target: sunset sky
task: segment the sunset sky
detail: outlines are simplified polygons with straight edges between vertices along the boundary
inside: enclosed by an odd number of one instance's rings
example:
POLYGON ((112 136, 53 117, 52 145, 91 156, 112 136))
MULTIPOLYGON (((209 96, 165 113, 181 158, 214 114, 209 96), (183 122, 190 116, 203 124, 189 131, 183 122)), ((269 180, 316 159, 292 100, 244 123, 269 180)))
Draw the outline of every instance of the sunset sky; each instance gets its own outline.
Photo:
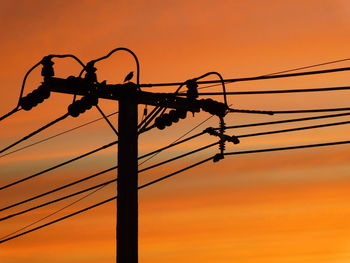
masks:
MULTIPOLYGON (((349 58, 350 28, 350 1, 344 0, 215 0, 138 1, 50 0, 1 0, 0 4, 1 60, 0 79, 1 83, 0 116, 16 107, 23 78, 27 70, 48 54, 74 54, 85 63, 106 54, 115 47, 127 47, 137 54, 141 67, 141 83, 185 81, 211 71, 218 71, 226 78, 256 76, 336 60, 349 58)), ((350 145, 335 146, 289 151, 227 156, 218 163, 209 162, 139 191, 139 263, 177 262, 308 263, 350 263, 350 145)), ((116 203, 112 202, 79 215, 0 245, 0 263, 115 263, 116 203)), ((0 186, 25 177, 113 141, 117 138, 105 121, 99 121, 29 148, 0 158, 0 186)), ((76 162, 0 192, 0 208, 116 165, 117 151, 114 146, 76 162)), ((349 107, 348 91, 295 94, 228 96, 228 102, 237 109, 283 110, 349 107)), ((23 110, 0 122, 0 149, 64 114, 72 100, 72 95, 52 94, 48 100, 27 112, 23 110)), ((228 152, 350 140, 350 124, 333 127, 272 135, 242 138, 239 145, 227 145, 228 152)), ((228 84, 227 91, 316 88, 348 85, 349 72, 228 84)), ((209 117, 209 113, 198 113, 162 131, 154 129, 139 136, 139 155, 144 154, 169 144, 209 117)), ((121 83, 130 71, 135 71, 135 63, 129 54, 121 52, 97 64, 98 81, 121 83)), ((79 199, 81 195, 5 221, 0 222, 0 239, 5 236, 79 199)), ((140 174, 140 185, 218 153, 218 148, 215 147, 140 174)), ((76 118, 70 117, 17 146, 13 150, 101 117, 95 108, 76 118)), ((140 167, 145 167, 214 142, 216 138, 204 135, 161 153, 140 167)), ((1 217, 117 177, 114 171, 55 194, 0 213, 1 217)), ((45 223, 116 195, 116 185, 111 185, 32 227, 45 223)), ((225 118, 227 125, 235 125, 321 115, 317 114, 276 115, 272 116, 234 113, 225 118)), ((347 120, 348 116, 331 119, 228 130, 227 135, 238 135, 347 120)), ((54 59, 56 77, 66 77, 79 74, 81 67, 71 59, 54 59)), ((29 77, 24 94, 36 89, 41 83, 40 69, 36 69, 29 77)), ((218 118, 211 118, 187 136, 193 135, 209 127, 218 127, 218 118)), ((99 105, 107 114, 117 110, 117 102, 101 100, 99 105)), ((313 69, 321 69, 350 66, 348 61, 313 69)), ((152 92, 174 92, 173 88, 144 88, 152 92)), ((222 91, 218 85, 204 91, 222 91)), ((118 118, 114 115, 111 120, 116 126, 118 118)), ((214 100, 223 101, 222 96, 214 96, 214 100)), ((140 117, 144 109, 139 106, 140 117)))

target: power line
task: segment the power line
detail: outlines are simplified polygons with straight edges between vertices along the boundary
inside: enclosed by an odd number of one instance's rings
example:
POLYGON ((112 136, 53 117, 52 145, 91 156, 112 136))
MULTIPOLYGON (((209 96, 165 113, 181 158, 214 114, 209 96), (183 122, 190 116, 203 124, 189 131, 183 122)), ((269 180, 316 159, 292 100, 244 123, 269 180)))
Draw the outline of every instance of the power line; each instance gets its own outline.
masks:
POLYGON ((33 222, 19 229, 4 236, 0 238, 0 240, 1 240, 8 237, 13 235, 21 231, 46 219, 60 212, 77 203, 90 196, 96 192, 100 190, 106 186, 103 186, 99 188, 78 199, 71 203, 53 212, 48 215, 33 222))
POLYGON ((84 189, 62 197, 44 203, 30 208, 28 209, 23 210, 19 212, 14 213, 1 218, 0 217, 0 221, 3 221, 22 214, 26 213, 45 206, 64 200, 72 197, 92 190, 100 187, 105 186, 113 182, 116 182, 117 180, 118 179, 113 179, 85 189, 84 189))
POLYGON ((241 138, 258 136, 263 135, 268 135, 281 133, 297 131, 306 130, 311 129, 328 127, 341 125, 350 124, 350 121, 342 121, 344 122, 339 122, 329 123, 318 125, 307 126, 294 128, 277 130, 264 132, 254 133, 250 134, 238 135, 235 137, 241 138))
MULTIPOLYGON (((1 240, 21 231, 45 219, 65 209, 82 200, 95 193, 105 187, 107 185, 103 185, 99 187, 99 188, 92 192, 75 201, 52 213, 36 221, 17 230, 1 238, 0 239, 1 240)), ((111 168, 96 174, 94 176, 104 173, 108 170, 110 170, 109 171, 114 169, 117 167, 113 167, 111 168)), ((171 159, 170 159, 167 161, 161 163, 163 164, 172 160, 173 160, 181 158, 181 157, 176 157, 171 159)), ((139 157, 142 158, 146 157, 155 152, 153 152, 148 154, 139 157)), ((154 165, 153 166, 143 169, 143 171, 156 167, 154 165)), ((193 153, 198 152, 198 150, 197 150, 190 152, 193 153)), ((184 155, 181 156, 184 157, 188 155, 188 154, 184 155)), ((205 147, 205 149, 211 147, 210 145, 209 147, 205 147)), ((6 209, 11 207, 7 207, 7 208, 1 210, 1 211, 6 209)), ((156 165, 159 166, 160 164, 156 165)), ((17 205, 20 204, 19 202, 17 205)))
MULTIPOLYGON (((263 149, 245 151, 231 152, 223 154, 225 155, 236 155, 252 153, 257 153, 288 150, 298 149, 313 148, 317 147, 330 146, 346 144, 350 144, 350 141, 339 141, 335 142, 316 144, 301 145, 295 146, 283 147, 263 149)), ((104 204, 114 200, 118 197, 116 196, 113 197, 98 203, 80 210, 60 218, 47 223, 37 227, 24 232, 8 238, 0 240, 0 244, 16 238, 40 229, 55 223, 59 222, 86 211, 104 204)), ((211 157, 201 161, 184 168, 172 173, 157 179, 138 187, 138 189, 141 189, 173 176, 177 174, 185 171, 192 168, 209 161, 213 159, 213 157, 211 157)))
POLYGON ((40 229, 50 225, 58 222, 64 220, 81 213, 87 211, 91 209, 99 206, 114 200, 117 198, 115 197, 113 197, 108 199, 91 206, 68 215, 57 219, 42 225, 37 227, 21 233, 11 237, 5 238, 7 239, 0 240, 0 244, 19 237, 32 232, 40 229))
POLYGON ((88 152, 78 156, 66 161, 46 169, 29 176, 16 181, 8 184, 4 186, 0 187, 0 190, 2 190, 28 180, 48 172, 68 164, 85 157, 102 150, 110 147, 116 144, 117 144, 118 141, 114 141, 110 143, 100 147, 88 152))
POLYGON ((336 108, 320 109, 316 109, 298 110, 294 110, 276 111, 270 111, 274 114, 286 114, 303 113, 309 113, 326 112, 344 111, 349 111, 350 109, 350 107, 345 107, 343 108, 336 108))
POLYGON ((102 116, 113 131, 118 137, 118 132, 111 122, 109 120, 102 110, 98 105, 94 106, 96 107, 102 116))
MULTIPOLYGON (((317 116, 309 117, 298 118, 275 121, 267 122, 254 123, 239 125, 227 126, 226 129, 233 129, 244 128, 260 126, 270 125, 287 123, 303 121, 313 120, 329 118, 341 117, 350 115, 350 111, 346 113, 334 114, 317 116)), ((217 130, 220 128, 215 128, 213 129, 217 130)))
POLYGON ((150 166, 142 169, 138 171, 140 173, 154 168, 165 164, 176 160, 190 155, 204 150, 212 147, 219 144, 219 142, 215 142, 215 143, 210 144, 197 149, 175 157, 167 160, 150 166))
POLYGON ((255 112, 259 113, 260 112, 272 115, 275 114, 286 114, 305 113, 309 113, 326 112, 345 111, 349 111, 350 109, 349 107, 344 107, 346 108, 337 108, 319 109, 315 109, 297 110, 284 110, 286 111, 281 110, 277 111, 278 110, 261 111, 251 110, 243 110, 233 109, 229 109, 229 112, 244 112, 242 113, 248 112, 248 113, 250 112, 255 113, 255 112))
POLYGON ((83 62, 77 57, 76 56, 71 54, 60 55, 54 54, 52 54, 45 57, 30 68, 26 73, 22 82, 19 99, 18 98, 18 103, 16 107, 17 109, 20 107, 20 103, 21 99, 22 98, 26 83, 28 77, 34 69, 41 65, 44 59, 47 58, 72 58, 76 61, 84 68, 85 66, 83 62))
MULTIPOLYGON (((139 85, 140 79, 140 66, 139 61, 135 53, 131 50, 127 48, 121 47, 117 48, 116 48, 109 52, 108 54, 104 56, 90 61, 87 65, 90 63, 92 65, 93 65, 97 62, 104 60, 108 58, 113 54, 116 52, 121 51, 125 51, 132 55, 135 61, 136 65, 137 76, 136 77, 137 84, 139 85)), ((86 67, 84 67, 84 69, 80 72, 79 76, 81 76, 86 69, 86 67)))
POLYGON ((284 73, 295 71, 303 69, 306 69, 316 67, 332 64, 342 62, 349 61, 350 59, 350 58, 346 58, 344 59, 343 59, 331 61, 315 64, 307 66, 300 67, 286 70, 281 71, 268 74, 269 75, 274 75, 284 73))
MULTIPOLYGON (((226 129, 235 129, 252 127, 270 125, 287 123, 294 122, 313 120, 328 118, 341 117, 350 115, 349 111, 348 113, 344 113, 327 115, 299 118, 268 122, 257 123, 245 124, 241 125, 227 126, 226 129)), ((117 143, 116 141, 110 143, 84 154, 69 160, 65 162, 44 170, 35 174, 22 179, 4 186, 0 188, 2 190, 18 183, 25 181, 42 174, 52 170, 60 167, 74 161, 82 158, 99 151, 103 149, 107 148, 117 143)), ((212 115, 200 123, 192 129, 167 146, 158 150, 152 153, 156 155, 162 151, 178 144, 176 142, 213 117, 212 115)), ((199 133, 184 140, 178 143, 182 143, 195 138, 204 134, 203 131, 199 133)), ((141 163, 140 165, 149 160, 148 159, 141 163)), ((213 129, 218 129, 217 127, 213 129)))
POLYGON ((4 120, 5 119, 15 113, 19 111, 20 109, 17 107, 14 108, 14 109, 0 117, 0 121, 4 120))
MULTIPOLYGON (((6 210, 14 207, 42 197, 69 187, 82 182, 93 178, 113 170, 117 168, 119 166, 114 166, 112 167, 104 170, 78 180, 72 182, 57 188, 51 190, 24 200, 10 205, 2 208, 1 207, 0 211, 4 211, 6 210)), ((204 132, 201 132, 197 134, 180 141, 179 140, 182 136, 176 141, 166 146, 159 149, 143 155, 138 158, 138 159, 142 159, 150 156, 152 157, 139 164, 140 165, 146 162, 155 156, 154 154, 160 153, 162 151, 175 146, 193 139, 200 136, 204 134, 204 132)), ((15 183, 10 184, 0 189, 1 190, 4 188, 8 187, 19 182, 15 182, 15 183)), ((28 177, 23 179, 29 179, 33 177, 31 176, 28 177)), ((48 172, 49 171, 44 170, 40 173, 48 172)), ((108 145, 104 145, 110 147, 114 144, 108 145)), ((176 159, 180 158, 182 157, 176 157, 176 159)), ((195 150, 196 153, 199 150, 195 150)), ((147 170, 151 168, 145 168, 147 170)), ((170 161, 169 160, 165 162, 165 163, 170 161)), ((39 174, 34 174, 35 176, 39 174)), ((71 161, 74 159, 70 160, 71 161)))
MULTIPOLYGON (((102 117, 101 117, 88 122, 87 122, 72 128, 66 130, 56 134, 43 139, 33 143, 27 145, 2 155, 0 155, 0 158, 4 157, 9 155, 20 151, 36 145, 52 139, 65 134, 73 131, 91 124, 101 120, 104 118, 102 117)), ((106 115, 107 118, 114 115, 118 113, 117 111, 106 115)))
MULTIPOLYGON (((350 58, 347 58, 338 60, 332 61, 330 61, 322 63, 306 66, 295 68, 290 69, 277 72, 266 74, 262 75, 264 76, 267 76, 279 74, 284 73, 291 72, 303 69, 305 69, 322 66, 332 64, 341 62, 348 61, 350 60, 350 58)), ((215 87, 220 85, 222 84, 215 84, 206 86, 202 87, 197 88, 199 89, 204 89, 212 87, 215 87)))
POLYGON ((46 129, 63 120, 69 116, 69 115, 70 114, 66 113, 65 114, 58 118, 43 126, 31 133, 25 136, 19 140, 6 147, 1 150, 0 149, 0 153, 2 153, 9 149, 26 140, 42 131, 46 129))
POLYGON ((4 211, 9 209, 20 205, 37 199, 48 195, 67 188, 82 182, 89 180, 98 176, 114 170, 118 167, 116 166, 109 168, 99 172, 95 173, 91 175, 64 185, 51 190, 43 193, 24 200, 7 206, 0 209, 0 211, 4 211))
MULTIPOLYGON (((116 196, 112 197, 103 201, 90 206, 67 215, 42 225, 13 236, 3 239, 0 240, 0 244, 19 237, 30 233, 58 222, 62 221, 71 217, 79 214, 89 210, 93 208, 97 207, 114 200, 118 197, 116 196)), ((141 189, 146 187, 154 183, 165 179, 195 167, 208 161, 213 159, 213 157, 211 157, 206 159, 179 170, 161 178, 159 178, 153 181, 138 187, 138 189, 141 189)))
POLYGON ((236 155, 252 153, 272 152, 275 151, 292 150, 297 149, 314 148, 318 147, 331 146, 339 145, 348 144, 350 143, 350 141, 338 141, 336 142, 325 143, 315 144, 301 145, 295 146, 283 147, 264 149, 250 150, 246 151, 232 152, 224 153, 224 155, 236 155))
MULTIPOLYGON (((226 83, 237 82, 250 81, 259 80, 274 79, 281 78, 294 77, 301 76, 314 75, 330 73, 339 72, 349 71, 350 67, 342 67, 344 68, 325 69, 327 70, 310 71, 306 72, 294 73, 275 75, 266 75, 253 77, 239 78, 224 79, 225 84, 226 83)), ((177 86, 186 84, 183 82, 174 82, 172 83, 164 83, 144 84, 140 84, 140 87, 157 87, 172 86, 177 86)), ((197 84, 210 84, 222 82, 221 81, 213 80, 211 81, 198 81, 197 84)))
MULTIPOLYGON (((26 213, 45 206, 64 200, 72 197, 92 190, 109 184, 117 181, 117 179, 113 179, 88 188, 87 188, 71 194, 52 200, 36 206, 23 210, 19 212, 13 213, 4 217, 0 218, 0 222, 22 214, 26 213)), ((218 144, 218 142, 217 142, 205 146, 195 150, 189 152, 175 157, 151 166, 145 168, 138 171, 140 173, 154 168, 165 164, 188 156, 193 154, 204 150, 214 146, 218 144)), ((118 167, 113 167, 93 175, 94 177, 115 169, 118 167)), ((19 203, 23 203, 22 204, 32 200, 34 199, 32 197, 31 200, 28 199, 19 203)), ((7 209, 8 208, 4 208, 0 210, 2 211, 7 209)), ((16 205, 13 205, 9 207, 13 207, 16 205)), ((92 177, 90 176, 89 180, 92 177)), ((43 196, 42 194, 41 197, 43 196)))
MULTIPOLYGON (((169 143, 169 147, 171 147, 177 145, 179 141, 180 140, 187 135, 202 125, 213 117, 215 115, 212 115, 207 118, 192 128, 187 132, 178 138, 170 144, 169 143)), ((192 139, 193 139, 204 134, 205 132, 203 131, 201 132, 186 139, 185 139, 186 141, 192 139)), ((153 158, 161 152, 162 150, 153 154, 152 156, 141 163, 138 165, 141 165, 146 162, 153 158)))
MULTIPOLYGON (((345 90, 349 90, 350 86, 344 86, 340 87, 333 87, 319 88, 299 89, 276 90, 270 90, 250 91, 244 91, 226 92, 226 95, 248 95, 267 94, 271 94, 290 93, 294 93, 315 92, 334 91, 345 90)), ((200 95, 208 95, 221 96, 225 93, 219 92, 201 92, 197 94, 200 95)), ((178 95, 181 96, 186 96, 186 94, 182 93, 178 95)))
MULTIPOLYGON (((283 73, 292 72, 298 70, 312 68, 327 65, 342 62, 350 60, 350 58, 344 58, 346 59, 342 59, 331 61, 326 62, 312 65, 308 66, 301 67, 289 69, 281 71, 271 73, 262 75, 263 76, 269 76, 283 73)), ((219 86, 222 84, 215 84, 206 86, 202 87, 197 88, 199 89, 205 89, 219 86)))

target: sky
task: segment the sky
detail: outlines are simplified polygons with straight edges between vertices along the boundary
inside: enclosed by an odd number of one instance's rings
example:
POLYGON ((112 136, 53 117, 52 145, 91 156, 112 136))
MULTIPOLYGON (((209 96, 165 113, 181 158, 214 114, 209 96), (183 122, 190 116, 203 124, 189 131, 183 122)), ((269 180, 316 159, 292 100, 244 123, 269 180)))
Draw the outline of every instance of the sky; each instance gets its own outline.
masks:
MULTIPOLYGON (((147 1, 41 0, 1 0, 0 5, 0 54, 2 61, 0 73, 1 89, 0 115, 12 110, 17 104, 23 78, 27 70, 48 54, 74 54, 85 63, 106 54, 115 47, 126 47, 136 53, 140 61, 140 83, 181 82, 211 71, 218 71, 226 78, 256 76, 341 59, 349 58, 350 2, 345 0, 264 0, 147 1)), ((349 206, 350 168, 349 159, 350 145, 335 146, 288 151, 227 156, 218 163, 209 162, 141 190, 139 194, 139 262, 175 262, 232 262, 255 263, 276 262, 341 263, 350 261, 350 210, 349 206)), ((116 203, 112 202, 3 244, 0 250, 1 263, 83 263, 115 263, 116 203)), ((113 141, 117 138, 106 122, 99 121, 50 140, 0 158, 0 186, 10 183, 113 141)), ((3 207, 116 165, 117 151, 115 146, 0 192, 0 206, 3 207)), ((316 93, 240 96, 228 96, 228 103, 237 109, 282 110, 348 107, 347 91, 316 93)), ((29 111, 21 111, 0 122, 0 149, 65 113, 72 99, 71 95, 53 94, 48 100, 29 111)), ((262 136, 242 138, 239 145, 227 144, 226 151, 231 152, 348 140, 349 126, 343 125, 326 128, 262 136)), ((228 84, 227 91, 287 89, 347 86, 348 72, 322 75, 228 84)), ((209 117, 207 112, 188 117, 162 131, 154 129, 139 136, 139 155, 145 154, 169 144, 209 117)), ((120 52, 97 64, 98 81, 121 83, 130 71, 135 71, 135 63, 129 54, 120 52)), ((0 238, 20 229, 76 201, 84 195, 79 196, 0 222, 0 238)), ((139 174, 140 185, 212 156, 218 152, 217 146, 139 174)), ((99 112, 93 109, 76 118, 69 117, 14 148, 15 150, 100 117, 99 112)), ((139 167, 146 167, 215 142, 215 137, 204 135, 163 152, 139 167)), ((1 217, 117 177, 116 170, 55 194, 0 213, 1 217)), ((40 225, 116 195, 114 183, 33 226, 40 225)), ((273 116, 233 113, 224 117, 227 126, 317 115, 319 114, 277 115, 273 116)), ((227 135, 238 135, 347 120, 347 116, 334 119, 227 130, 227 135)), ((80 66, 71 59, 54 59, 56 77, 64 77, 80 74, 80 66)), ((40 69, 35 69, 28 79, 24 95, 37 88, 41 83, 40 69)), ((193 135, 209 127, 218 127, 218 118, 210 118, 188 135, 193 135)), ((117 111, 117 102, 101 100, 99 105, 107 114, 117 111)), ((144 88, 151 92, 174 92, 174 88, 144 88)), ((349 67, 349 61, 316 68, 349 67)), ((212 87, 206 91, 220 91, 221 87, 212 87)), ((119 118, 115 115, 110 120, 116 125, 119 118)), ((214 100, 223 101, 222 96, 214 96, 214 100)), ((140 105, 139 116, 144 111, 140 105)))

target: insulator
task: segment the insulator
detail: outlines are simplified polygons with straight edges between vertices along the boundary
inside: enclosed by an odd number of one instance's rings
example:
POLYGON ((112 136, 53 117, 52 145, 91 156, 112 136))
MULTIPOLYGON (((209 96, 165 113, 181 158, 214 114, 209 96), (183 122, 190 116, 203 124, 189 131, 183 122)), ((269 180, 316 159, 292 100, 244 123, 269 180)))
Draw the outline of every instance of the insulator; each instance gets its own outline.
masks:
POLYGON ((233 144, 234 143, 235 144, 239 144, 240 142, 239 138, 235 136, 231 136, 233 144))
POLYGON ((79 113, 83 113, 85 112, 87 108, 86 109, 86 104, 81 100, 77 100, 79 101, 74 102, 79 113))
POLYGON ((185 119, 187 115, 187 111, 186 110, 182 110, 178 109, 176 111, 179 118, 181 119, 185 119))
POLYGON ((226 126, 224 120, 224 118, 223 117, 219 117, 220 119, 220 140, 219 149, 222 155, 224 153, 225 147, 225 140, 226 142, 225 133, 226 126))
POLYGON ((73 103, 69 105, 68 108, 68 113, 73 117, 77 117, 81 114, 80 113, 76 104, 77 103, 73 103))
POLYGON ((224 155, 220 153, 216 154, 213 158, 213 162, 217 162, 221 160, 222 159, 224 159, 224 155))
POLYGON ((31 99, 34 105, 35 106, 40 103, 44 101, 44 98, 41 93, 39 89, 34 90, 31 94, 31 96, 32 94, 31 99))
POLYGON ((188 89, 186 95, 189 100, 193 100, 197 98, 198 98, 198 85, 195 80, 190 80, 186 82, 186 86, 188 89))
POLYGON ((169 113, 169 116, 172 121, 172 122, 177 123, 179 121, 179 117, 177 111, 173 110, 172 109, 169 113))
POLYGON ((98 98, 97 96, 87 95, 89 96, 85 96, 87 97, 89 102, 92 106, 96 106, 98 103, 98 98))
POLYGON ((92 104, 89 98, 89 97, 86 96, 82 98, 81 101, 83 104, 85 108, 86 109, 88 110, 92 108, 92 104))
POLYGON ((201 108, 205 111, 209 112, 211 114, 221 117, 225 116, 227 109, 226 105, 223 103, 217 102, 211 99, 205 99, 200 101, 201 104, 201 108))
POLYGON ((38 91, 39 89, 39 93, 42 98, 47 99, 50 97, 50 90, 49 90, 43 86, 39 86, 38 91))
POLYGON ((97 81, 97 77, 96 73, 95 73, 97 69, 94 67, 94 63, 93 62, 89 62, 88 64, 87 62, 86 69, 86 73, 84 79, 86 80, 90 83, 96 83, 97 81))
POLYGON ((22 99, 21 97, 20 104, 21 108, 26 111, 28 111, 32 109, 33 107, 33 105, 32 105, 27 97, 23 97, 22 99))
POLYGON ((170 116, 168 116, 170 115, 166 113, 161 116, 163 123, 167 126, 171 126, 172 124, 172 120, 170 116))
POLYGON ((53 67, 54 63, 51 59, 51 56, 47 56, 42 59, 41 63, 43 66, 42 70, 41 71, 41 75, 46 79, 50 78, 54 76, 54 69, 53 67))
POLYGON ((158 129, 162 130, 165 129, 166 126, 165 126, 164 122, 163 122, 161 117, 157 117, 155 120, 155 125, 158 129))

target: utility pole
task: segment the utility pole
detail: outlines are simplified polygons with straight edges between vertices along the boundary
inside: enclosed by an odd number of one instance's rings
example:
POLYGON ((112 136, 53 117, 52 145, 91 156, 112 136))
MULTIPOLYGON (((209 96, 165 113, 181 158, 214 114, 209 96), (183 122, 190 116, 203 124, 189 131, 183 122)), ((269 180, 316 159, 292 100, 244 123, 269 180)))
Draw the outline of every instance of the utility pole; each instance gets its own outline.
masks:
POLYGON ((119 102, 119 111, 118 128, 119 132, 118 147, 118 174, 117 189, 118 193, 117 206, 117 263, 138 263, 138 129, 138 117, 137 91, 135 85, 127 85, 121 90, 119 102))
MULTIPOLYGON (((43 89, 54 92, 83 96, 82 98, 73 102, 68 108, 68 113, 73 117, 77 117, 85 111, 98 104, 99 99, 119 100, 118 141, 118 148, 117 213, 117 263, 138 263, 138 132, 138 104, 142 104, 168 108, 172 109, 169 113, 165 113, 156 119, 154 125, 161 130, 186 117, 187 112, 198 112, 202 110, 223 118, 228 107, 224 104, 210 99, 200 100, 191 97, 183 98, 172 93, 157 93, 141 91, 138 85, 131 82, 124 84, 91 83, 80 77, 69 77, 66 79, 51 77, 43 82, 43 89)), ((217 135, 214 131, 213 135, 217 135)))

